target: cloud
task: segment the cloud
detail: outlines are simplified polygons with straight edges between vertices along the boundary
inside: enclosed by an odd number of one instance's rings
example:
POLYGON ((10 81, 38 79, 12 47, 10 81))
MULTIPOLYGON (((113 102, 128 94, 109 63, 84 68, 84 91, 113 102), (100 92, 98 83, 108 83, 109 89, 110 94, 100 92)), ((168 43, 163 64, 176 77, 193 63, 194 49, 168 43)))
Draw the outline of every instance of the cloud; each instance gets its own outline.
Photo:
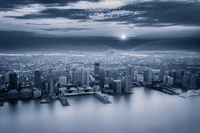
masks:
MULTIPOLYGON (((0 20, 2 23, 0 26, 0 30, 14 30, 37 33, 39 34, 60 35, 64 36, 68 35, 73 36, 73 35, 78 36, 120 36, 122 33, 127 35, 129 37, 135 37, 140 36, 146 33, 151 34, 157 32, 164 32, 161 34, 166 34, 165 31, 169 32, 185 31, 185 27, 188 27, 187 31, 194 30, 194 26, 199 31, 200 23, 200 19, 199 15, 200 9, 200 1, 185 1, 183 0, 179 1, 161 0, 163 1, 153 0, 143 0, 145 1, 137 0, 93 0, 83 1, 75 0, 77 1, 69 0, 48 0, 50 1, 42 0, 32 0, 19 2, 18 5, 16 1, 8 0, 7 4, 14 8, 9 8, 0 12, 0 20), (152 27, 150 31, 148 31, 149 27, 152 27), (68 34, 64 32, 70 32, 68 34)), ((5 0, 3 0, 3 4, 6 4, 5 0)))
POLYGON ((89 20, 98 21, 112 21, 119 22, 124 21, 128 23, 132 23, 137 24, 143 26, 149 25, 150 26, 162 25, 162 23, 166 24, 168 23, 172 24, 187 25, 200 25, 200 17, 197 15, 200 11, 200 2, 167 2, 169 1, 164 2, 152 1, 148 2, 132 3, 129 1, 122 2, 118 0, 115 2, 109 1, 101 1, 97 3, 104 3, 99 5, 95 2, 83 1, 75 3, 69 3, 65 6, 52 5, 52 6, 39 5, 35 4, 29 6, 31 7, 26 6, 19 9, 17 7, 14 11, 6 12, 3 17, 7 18, 24 19, 30 19, 53 18, 67 18, 69 19, 91 21, 89 20))
POLYGON ((49 28, 47 29, 42 29, 40 30, 51 31, 60 31, 64 32, 75 31, 85 31, 90 30, 92 29, 84 28, 49 28))

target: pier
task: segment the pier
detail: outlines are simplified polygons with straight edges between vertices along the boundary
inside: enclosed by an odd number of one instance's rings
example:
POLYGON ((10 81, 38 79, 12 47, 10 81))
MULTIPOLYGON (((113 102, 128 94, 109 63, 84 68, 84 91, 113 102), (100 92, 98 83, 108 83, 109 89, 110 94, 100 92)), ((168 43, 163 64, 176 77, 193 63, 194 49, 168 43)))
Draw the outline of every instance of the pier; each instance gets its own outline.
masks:
POLYGON ((63 93, 64 96, 72 96, 85 95, 94 95, 96 93, 94 92, 81 92, 77 93, 63 93))
POLYGON ((70 106, 70 105, 66 99, 66 97, 65 96, 61 94, 61 95, 58 96, 58 98, 63 106, 70 106))
POLYGON ((103 95, 102 94, 97 92, 97 93, 94 94, 94 96, 104 104, 111 104, 111 103, 108 98, 107 96, 103 95))

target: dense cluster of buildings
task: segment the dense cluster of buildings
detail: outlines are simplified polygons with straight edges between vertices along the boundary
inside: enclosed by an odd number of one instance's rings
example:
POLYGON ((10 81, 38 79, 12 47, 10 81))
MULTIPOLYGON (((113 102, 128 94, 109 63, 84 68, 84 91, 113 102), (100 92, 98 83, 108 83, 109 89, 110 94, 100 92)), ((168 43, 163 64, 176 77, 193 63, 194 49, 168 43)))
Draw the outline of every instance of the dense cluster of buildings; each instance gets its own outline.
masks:
POLYGON ((1 75, 1 94, 2 96, 2 92, 6 98, 10 99, 25 98, 39 98, 43 96, 41 95, 47 95, 51 96, 55 95, 61 91, 62 91, 64 87, 69 93, 78 92, 81 90, 84 91, 99 91, 113 93, 130 93, 131 91, 130 73, 125 74, 128 76, 122 77, 124 78, 120 80, 117 74, 109 71, 104 71, 104 70, 100 68, 100 63, 94 63, 94 68, 93 70, 87 69, 83 67, 75 69, 63 71, 62 72, 56 71, 53 70, 46 75, 44 75, 41 71, 37 70, 34 71, 33 78, 28 77, 30 76, 30 75, 26 77, 18 72, 14 72, 14 71, 1 75))
POLYGON ((96 54, 91 54, 91 56, 85 55, 67 55, 68 56, 63 55, 53 56, 49 55, 25 56, 2 56, 2 60, 0 70, 0 98, 5 97, 9 99, 22 98, 40 98, 44 96, 52 96, 57 95, 64 90, 69 93, 90 92, 100 91, 104 93, 118 94, 131 93, 131 89, 135 86, 146 86, 156 84, 160 84, 171 88, 192 89, 196 89, 200 88, 200 72, 197 66, 199 65, 199 58, 192 59, 196 56, 184 59, 182 57, 175 60, 171 57, 162 56, 158 57, 142 55, 138 57, 124 56, 123 53, 113 55, 109 58, 96 54))

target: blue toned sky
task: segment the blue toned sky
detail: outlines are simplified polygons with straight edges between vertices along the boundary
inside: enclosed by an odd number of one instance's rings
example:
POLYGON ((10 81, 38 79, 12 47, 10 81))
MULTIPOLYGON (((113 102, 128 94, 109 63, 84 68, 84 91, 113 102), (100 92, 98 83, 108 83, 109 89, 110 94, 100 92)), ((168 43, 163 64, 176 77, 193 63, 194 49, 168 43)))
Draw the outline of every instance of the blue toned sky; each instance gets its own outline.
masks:
POLYGON ((86 46, 91 43, 95 44, 95 47, 102 46, 112 48, 123 49, 141 47, 140 45, 158 45, 159 42, 164 45, 177 44, 176 49, 181 49, 181 42, 186 50, 191 41, 195 49, 198 48, 200 33, 200 19, 199 15, 200 11, 200 0, 176 0, 178 1, 170 0, 86 0, 84 1, 76 0, 0 0, 0 33, 1 49, 19 49, 29 47, 27 43, 31 43, 36 49, 38 48, 47 47, 43 43, 59 47, 66 46, 70 47, 75 45, 78 47, 86 46), (13 37, 13 41, 9 39, 13 37), (80 42, 76 40, 80 38, 80 42), (2 44, 8 44, 5 46, 2 44))

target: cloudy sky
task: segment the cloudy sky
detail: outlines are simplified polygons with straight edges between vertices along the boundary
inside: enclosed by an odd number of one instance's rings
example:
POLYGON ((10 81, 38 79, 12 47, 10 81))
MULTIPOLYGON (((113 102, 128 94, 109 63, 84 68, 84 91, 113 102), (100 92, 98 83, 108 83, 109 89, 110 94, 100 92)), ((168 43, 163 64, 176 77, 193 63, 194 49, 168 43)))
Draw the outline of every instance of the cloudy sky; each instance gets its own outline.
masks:
POLYGON ((71 49, 88 49, 88 47, 95 49, 130 49, 137 50, 170 49, 175 50, 200 49, 200 19, 199 15, 200 11, 200 0, 118 0, 87 0, 83 1, 77 0, 0 0, 0 49, 13 51, 17 50, 30 49, 34 50, 43 49, 71 49))

